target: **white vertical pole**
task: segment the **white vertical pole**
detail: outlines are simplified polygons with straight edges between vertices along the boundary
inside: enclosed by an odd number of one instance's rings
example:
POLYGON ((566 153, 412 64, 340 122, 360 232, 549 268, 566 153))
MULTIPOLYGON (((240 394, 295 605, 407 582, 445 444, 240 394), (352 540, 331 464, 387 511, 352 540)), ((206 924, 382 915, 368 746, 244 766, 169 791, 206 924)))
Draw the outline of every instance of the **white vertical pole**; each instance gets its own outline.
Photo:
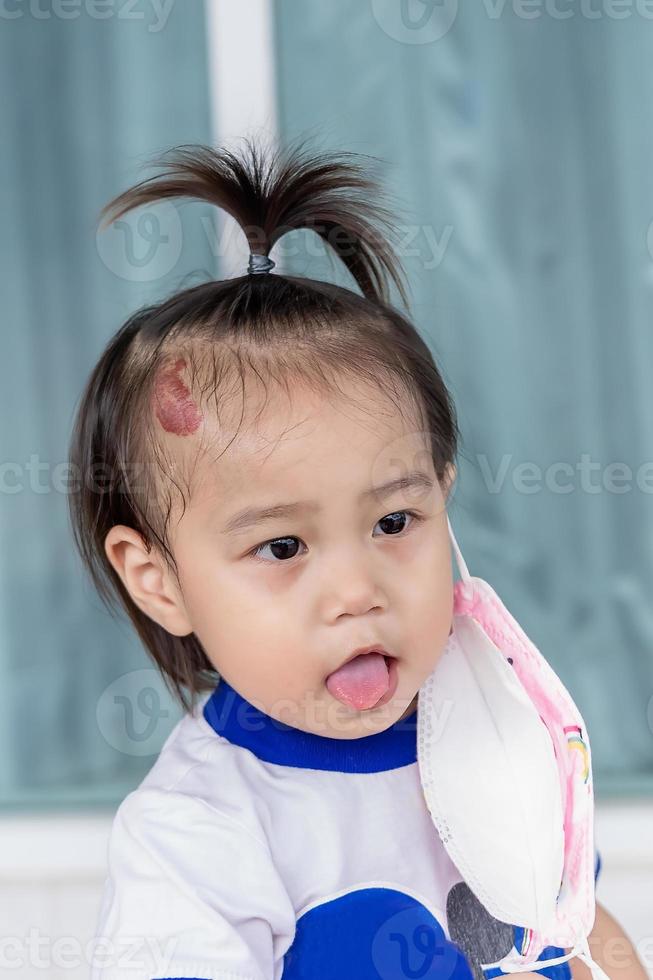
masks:
MULTIPOLYGON (((273 0, 205 0, 212 135, 213 145, 236 149, 244 136, 255 138, 265 147, 273 150, 278 144, 278 130, 273 11, 273 0)), ((210 229, 216 274, 223 278, 245 274, 249 253, 244 235, 233 218, 216 208, 214 227, 210 229)))

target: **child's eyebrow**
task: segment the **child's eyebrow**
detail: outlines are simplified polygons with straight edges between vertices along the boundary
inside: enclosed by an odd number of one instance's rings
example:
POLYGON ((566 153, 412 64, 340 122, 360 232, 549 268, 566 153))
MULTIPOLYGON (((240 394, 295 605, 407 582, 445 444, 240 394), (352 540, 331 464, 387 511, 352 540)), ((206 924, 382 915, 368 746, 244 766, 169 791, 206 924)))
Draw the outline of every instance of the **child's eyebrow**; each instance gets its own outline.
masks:
MULTIPOLYGON (((320 511, 320 505, 314 501, 299 501, 291 503, 282 503, 258 507, 248 507, 232 515, 222 528, 222 533, 226 535, 257 525, 276 518, 288 518, 300 513, 314 513, 320 511)), ((359 499, 363 501, 371 499, 382 500, 396 492, 409 489, 432 490, 434 485, 432 477, 421 471, 412 471, 404 475, 387 481, 379 486, 368 488, 361 493, 359 499)))

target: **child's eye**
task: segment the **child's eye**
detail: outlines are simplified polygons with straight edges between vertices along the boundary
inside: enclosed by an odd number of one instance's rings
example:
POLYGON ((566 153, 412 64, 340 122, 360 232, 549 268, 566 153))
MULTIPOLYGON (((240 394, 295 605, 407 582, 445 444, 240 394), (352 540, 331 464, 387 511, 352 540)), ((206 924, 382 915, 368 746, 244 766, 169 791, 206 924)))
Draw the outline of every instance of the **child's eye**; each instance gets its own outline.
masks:
MULTIPOLYGON (((301 541, 296 536, 284 536, 270 540, 259 545, 247 554, 254 558, 267 563, 282 563, 297 556, 296 543, 301 541), (271 562, 262 556, 263 550, 270 548, 272 556, 276 560, 271 562)), ((376 524, 384 526, 384 536, 394 536, 405 529, 401 526, 397 527, 398 522, 401 525, 407 515, 413 519, 412 523, 417 524, 423 522, 425 518, 417 512, 409 510, 400 510, 387 515, 380 519, 376 524)))

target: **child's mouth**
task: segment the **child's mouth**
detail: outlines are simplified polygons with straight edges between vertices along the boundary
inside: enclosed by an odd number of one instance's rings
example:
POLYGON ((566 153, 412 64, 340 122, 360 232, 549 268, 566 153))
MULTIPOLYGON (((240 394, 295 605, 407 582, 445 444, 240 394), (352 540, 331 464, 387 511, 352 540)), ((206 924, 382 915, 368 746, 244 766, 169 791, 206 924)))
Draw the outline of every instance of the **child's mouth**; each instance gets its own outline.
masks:
POLYGON ((394 695, 398 680, 396 658, 379 651, 371 651, 355 656, 327 677, 326 686, 330 693, 342 703, 357 710, 363 710, 383 705, 394 695))

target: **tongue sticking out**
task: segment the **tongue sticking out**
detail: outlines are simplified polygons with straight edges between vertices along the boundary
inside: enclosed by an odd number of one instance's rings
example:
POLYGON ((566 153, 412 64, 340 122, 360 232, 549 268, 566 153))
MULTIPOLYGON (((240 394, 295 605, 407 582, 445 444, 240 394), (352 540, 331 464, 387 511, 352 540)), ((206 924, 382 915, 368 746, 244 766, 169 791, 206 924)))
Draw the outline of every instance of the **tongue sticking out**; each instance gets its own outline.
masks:
POLYGON ((344 704, 359 710, 371 707, 385 694, 389 686, 389 673, 383 654, 373 652, 359 655, 329 675, 326 681, 326 685, 330 693, 344 704))

